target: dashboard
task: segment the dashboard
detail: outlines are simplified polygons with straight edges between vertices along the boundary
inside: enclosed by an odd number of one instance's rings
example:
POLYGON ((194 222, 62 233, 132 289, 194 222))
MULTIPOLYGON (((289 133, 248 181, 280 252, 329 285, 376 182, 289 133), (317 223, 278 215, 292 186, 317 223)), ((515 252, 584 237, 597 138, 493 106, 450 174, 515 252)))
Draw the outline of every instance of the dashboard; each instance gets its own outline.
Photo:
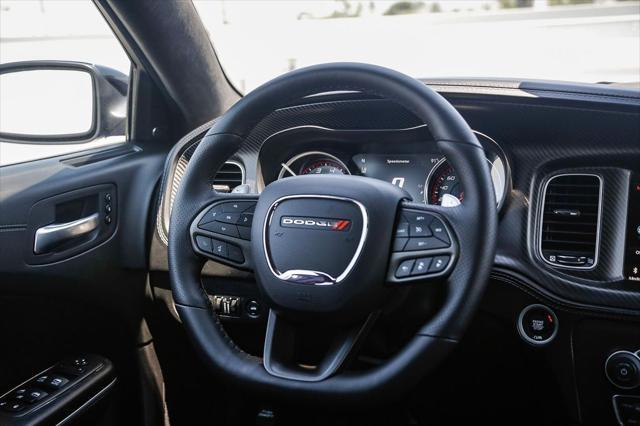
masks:
MULTIPOLYGON (((502 368, 503 356, 511 360, 538 358, 525 364, 527 369, 539 364, 547 370, 573 373, 545 376, 544 390, 556 390, 574 411, 574 423, 614 424, 615 398, 624 395, 640 398, 640 386, 633 390, 615 385, 605 372, 616 367, 611 354, 640 355, 640 92, 596 85, 577 87, 560 83, 435 81, 430 84, 450 101, 470 125, 484 149, 493 182, 499 220, 496 257, 482 309, 490 318, 491 327, 477 337, 483 353, 516 341, 514 352, 491 352, 502 368)), ((229 188, 236 192, 260 193, 269 183, 295 175, 328 174, 362 176, 383 180, 402 188, 414 202, 450 206, 465 203, 464 176, 460 176, 437 149, 428 128, 407 111, 386 100, 355 93, 315 95, 274 112, 259 123, 223 169, 212 172, 212 188, 229 188)), ((167 162, 150 256, 151 284, 156 294, 178 318, 167 291, 167 237, 172 202, 190 158, 212 123, 207 123, 179 141, 167 162)), ((225 323, 245 325, 263 320, 259 306, 260 296, 248 272, 210 261, 203 267, 203 287, 211 295, 214 306, 230 306, 235 301, 249 313, 223 319, 225 323)), ((418 285, 406 289, 416 303, 431 303, 433 295, 418 285)))
MULTIPOLYGON (((552 298, 574 306, 590 306, 622 313, 634 312, 640 304, 640 255, 638 251, 637 218, 632 180, 640 171, 637 142, 640 138, 640 96, 629 90, 585 87, 576 88, 564 85, 510 86, 506 83, 495 87, 484 82, 475 87, 435 85, 465 117, 483 146, 491 173, 499 216, 499 237, 494 274, 552 298), (564 176, 576 176, 572 179, 595 178, 595 185, 565 181, 564 176), (571 203, 588 204, 578 210, 571 203)), ((237 174, 242 191, 260 193, 269 183, 296 174, 350 174, 381 179, 403 188, 414 202, 452 206, 464 202, 464 176, 459 176, 437 149, 428 128, 407 111, 388 101, 355 93, 318 95, 276 111, 260 122, 228 164, 238 166, 237 174)), ((179 143, 168 170, 157 222, 158 237, 165 248, 172 201, 190 157, 209 127, 210 123, 189 134, 179 143)), ((243 272, 230 270, 224 273, 233 276, 243 272)), ((215 265, 214 270, 225 270, 222 265, 215 265)))

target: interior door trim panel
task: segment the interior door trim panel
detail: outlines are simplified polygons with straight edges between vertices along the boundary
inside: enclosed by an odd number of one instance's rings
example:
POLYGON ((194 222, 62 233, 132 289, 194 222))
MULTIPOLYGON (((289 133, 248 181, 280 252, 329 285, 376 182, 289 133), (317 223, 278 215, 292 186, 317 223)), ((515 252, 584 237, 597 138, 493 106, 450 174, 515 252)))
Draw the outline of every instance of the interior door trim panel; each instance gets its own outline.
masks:
MULTIPOLYGON (((155 146, 148 144, 143 150, 140 146, 128 155, 120 157, 108 157, 98 161, 77 165, 70 165, 65 161, 79 155, 74 154, 3 167, 0 176, 0 225, 12 232, 0 232, 0 246, 5 247, 14 247, 14 250, 5 250, 0 260, 0 272, 11 274, 30 274, 34 278, 56 275, 60 280, 77 281, 79 274, 99 274, 100 270, 112 268, 119 269, 123 266, 144 270, 147 264, 148 242, 147 211, 154 206, 156 184, 160 179, 166 150, 159 143, 155 146), (67 250, 38 256, 33 253, 34 238, 36 229, 55 222, 56 205, 94 194, 97 196, 95 210, 88 213, 99 212, 101 219, 101 229, 96 238, 67 250), (106 193, 111 193, 111 223, 105 224, 106 193), (40 269, 42 264, 48 264, 46 273, 40 269), (84 259, 84 255, 93 256, 88 263, 84 259), (122 232, 123 238, 112 238, 122 232)), ((16 280, 8 280, 7 285, 15 285, 16 280)), ((74 211, 73 205, 68 211, 74 211)))

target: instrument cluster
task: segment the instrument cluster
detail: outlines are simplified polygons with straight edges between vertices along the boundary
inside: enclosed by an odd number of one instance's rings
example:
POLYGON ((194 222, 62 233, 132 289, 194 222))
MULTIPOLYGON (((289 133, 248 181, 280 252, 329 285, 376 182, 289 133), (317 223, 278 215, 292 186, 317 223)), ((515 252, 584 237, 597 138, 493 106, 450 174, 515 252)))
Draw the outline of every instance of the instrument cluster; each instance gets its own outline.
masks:
MULTIPOLYGON (((276 179, 284 179, 291 176, 318 174, 334 174, 357 175, 384 180, 405 190, 415 202, 453 207, 464 202, 464 187, 456 171, 442 154, 435 152, 422 152, 406 153, 381 152, 379 148, 371 152, 340 152, 336 150, 313 150, 296 153, 280 163, 276 179)), ((510 188, 510 170, 506 156, 498 144, 486 135, 476 132, 478 138, 484 147, 493 183, 498 207, 501 207, 510 188)))

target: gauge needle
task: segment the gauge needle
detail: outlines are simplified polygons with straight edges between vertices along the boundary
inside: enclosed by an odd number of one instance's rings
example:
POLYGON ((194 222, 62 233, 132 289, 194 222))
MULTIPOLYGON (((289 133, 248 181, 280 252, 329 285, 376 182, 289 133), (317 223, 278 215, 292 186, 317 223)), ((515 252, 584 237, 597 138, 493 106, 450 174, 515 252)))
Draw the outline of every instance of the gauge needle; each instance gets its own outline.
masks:
POLYGON ((293 176, 296 176, 296 174, 289 166, 284 163, 281 163, 281 166, 293 176))
POLYGON ((450 194, 443 194, 441 203, 442 207, 455 207, 461 204, 460 200, 456 197, 450 194))

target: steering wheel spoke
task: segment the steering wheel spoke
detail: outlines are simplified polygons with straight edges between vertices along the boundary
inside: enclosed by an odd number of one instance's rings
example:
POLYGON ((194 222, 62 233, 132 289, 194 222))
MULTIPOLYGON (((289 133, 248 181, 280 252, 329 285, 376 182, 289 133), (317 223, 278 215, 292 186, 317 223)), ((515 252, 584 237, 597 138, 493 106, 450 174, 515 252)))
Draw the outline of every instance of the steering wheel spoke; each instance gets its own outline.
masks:
MULTIPOLYGON (((403 203, 399 211, 393 239, 392 248, 387 276, 387 282, 394 284, 399 284, 441 280, 449 275, 454 267, 459 255, 459 248, 457 239, 453 230, 452 221, 448 220, 447 213, 453 210, 435 206, 403 203)), ((462 206, 455 208, 462 210, 462 206)))
POLYGON ((333 375, 352 360, 355 356, 362 342, 368 334, 378 315, 377 312, 371 314, 362 322, 353 326, 335 325, 328 325, 323 328, 331 334, 324 356, 313 365, 308 365, 297 358, 301 341, 306 337, 316 340, 318 331, 316 328, 312 334, 305 328, 306 322, 293 322, 270 309, 268 320, 264 346, 263 363, 266 371, 273 376, 289 379, 310 382, 316 382, 321 381, 333 375))
POLYGON ((254 212, 258 199, 258 195, 218 194, 213 200, 205 206, 191 223, 190 230, 190 236, 193 250, 201 256, 235 267, 251 271, 253 265, 251 257, 251 232, 254 212))

